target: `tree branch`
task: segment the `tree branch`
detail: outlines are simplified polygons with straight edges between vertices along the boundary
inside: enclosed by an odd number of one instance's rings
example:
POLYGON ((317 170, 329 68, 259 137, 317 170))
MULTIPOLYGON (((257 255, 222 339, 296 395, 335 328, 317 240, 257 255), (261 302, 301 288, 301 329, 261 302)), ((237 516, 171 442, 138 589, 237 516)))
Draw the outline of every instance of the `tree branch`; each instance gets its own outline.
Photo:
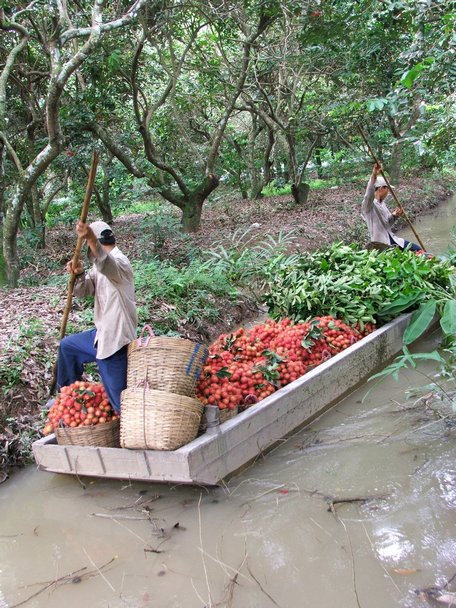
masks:
POLYGON ((255 30, 245 40, 243 46, 243 54, 241 70, 234 88, 231 98, 226 105, 224 114, 212 138, 212 144, 208 156, 206 167, 206 174, 213 174, 216 160, 218 152, 226 126, 235 106, 236 102, 242 91, 246 80, 248 67, 250 62, 251 49, 255 42, 273 21, 273 17, 267 17, 262 14, 255 30))
MULTIPOLYGON (((97 27, 99 34, 117 29, 126 25, 136 18, 139 11, 142 7, 146 5, 147 0, 136 0, 133 4, 122 17, 119 18, 104 24, 97 20, 97 27)), ((86 37, 92 35, 94 24, 94 18, 92 18, 92 27, 80 28, 74 28, 66 31, 60 38, 60 43, 62 47, 69 41, 76 37, 86 37)), ((94 15, 97 16, 100 14, 104 4, 104 0, 95 0, 94 15)))
POLYGON ((3 143, 9 154, 13 162, 21 175, 23 174, 24 170, 20 161, 14 149, 9 142, 4 132, 0 131, 0 139, 3 143))
POLYGON ((131 174, 138 178, 142 178, 146 176, 145 172, 137 166, 124 148, 116 142, 106 130, 97 123, 84 125, 86 129, 92 132, 100 139, 111 154, 119 160, 131 174))

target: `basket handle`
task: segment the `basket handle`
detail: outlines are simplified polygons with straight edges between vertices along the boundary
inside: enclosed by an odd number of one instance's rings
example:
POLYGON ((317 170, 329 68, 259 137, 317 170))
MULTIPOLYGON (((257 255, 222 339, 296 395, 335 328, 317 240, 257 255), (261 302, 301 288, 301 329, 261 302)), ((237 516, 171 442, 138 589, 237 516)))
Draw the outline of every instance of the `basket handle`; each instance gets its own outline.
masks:
POLYGON ((152 337, 154 337, 154 333, 153 330, 150 325, 146 324, 142 329, 141 333, 139 337, 136 341, 137 345, 138 348, 147 347, 149 342, 152 337), (144 335, 147 329, 148 333, 150 334, 146 337, 144 335))

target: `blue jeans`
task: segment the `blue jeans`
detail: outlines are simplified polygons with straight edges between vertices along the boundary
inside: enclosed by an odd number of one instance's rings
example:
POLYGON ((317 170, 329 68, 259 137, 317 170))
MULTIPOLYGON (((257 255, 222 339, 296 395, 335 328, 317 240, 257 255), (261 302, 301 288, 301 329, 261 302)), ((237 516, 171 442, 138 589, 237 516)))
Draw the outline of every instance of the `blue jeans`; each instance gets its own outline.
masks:
POLYGON ((404 239, 404 248, 402 249, 406 249, 409 245, 410 247, 408 248, 412 251, 419 251, 423 248, 422 247, 412 242, 408 241, 404 239))
MULTIPOLYGON (((418 245, 412 242, 408 241, 404 239, 404 247, 400 248, 404 250, 409 246, 409 250, 414 251, 418 251, 422 249, 421 246, 418 245)), ((397 246, 398 246, 398 244, 390 237, 390 244, 397 246)))
POLYGON ((120 413, 120 394, 126 388, 127 368, 127 345, 106 359, 97 359, 94 341, 97 330, 94 329, 68 336, 62 339, 59 348, 57 366, 57 388, 59 389, 63 386, 67 386, 82 378, 85 363, 96 362, 107 395, 116 413, 120 413))

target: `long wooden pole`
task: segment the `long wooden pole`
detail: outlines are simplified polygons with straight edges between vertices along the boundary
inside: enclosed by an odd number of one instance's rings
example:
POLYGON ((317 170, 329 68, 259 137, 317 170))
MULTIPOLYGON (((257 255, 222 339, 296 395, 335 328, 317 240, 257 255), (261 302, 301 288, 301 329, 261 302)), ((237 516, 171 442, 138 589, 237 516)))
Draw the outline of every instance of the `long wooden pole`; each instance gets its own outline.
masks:
MULTIPOLYGON (((80 215, 80 221, 85 223, 87 219, 89 207, 94 185, 99 158, 98 152, 94 150, 92 156, 91 164, 87 183, 85 195, 80 215)), ((73 291, 76 280, 76 274, 72 272, 69 280, 67 292, 67 298, 60 327, 60 340, 64 339, 68 319, 72 304, 73 291)), ((78 236, 76 245, 72 260, 72 268, 76 268, 78 263, 84 239, 78 236)), ((55 392, 57 377, 57 360, 53 368, 53 378, 50 390, 51 395, 55 392)))
MULTIPOLYGON (((421 247, 422 251, 427 251, 423 243, 415 229, 404 208, 398 199, 396 194, 392 188, 382 168, 381 173, 397 205, 401 210, 404 217, 408 223, 412 231, 421 247)), ((361 135, 375 163, 379 166, 381 166, 380 162, 377 158, 366 137, 360 125, 358 128, 361 135)))

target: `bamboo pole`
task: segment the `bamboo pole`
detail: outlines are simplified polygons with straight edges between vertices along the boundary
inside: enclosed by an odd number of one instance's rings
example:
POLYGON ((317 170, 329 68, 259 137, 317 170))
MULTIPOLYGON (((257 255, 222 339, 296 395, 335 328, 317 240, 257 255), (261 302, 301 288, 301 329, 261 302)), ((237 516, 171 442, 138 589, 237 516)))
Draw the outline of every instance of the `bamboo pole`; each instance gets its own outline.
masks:
MULTIPOLYGON (((422 251, 427 251, 423 243, 415 229, 404 208, 400 202, 396 194, 392 188, 387 177, 382 168, 381 173, 397 205, 400 209, 404 217, 408 223, 412 231, 421 247, 422 251)), ((371 156, 376 164, 379 166, 382 166, 380 162, 376 156, 367 139, 360 125, 358 128, 363 140, 367 147, 371 156)))
MULTIPOLYGON (((85 195, 80 215, 80 221, 85 223, 87 219, 90 202, 93 190, 99 157, 99 153, 94 149, 92 156, 91 164, 87 183, 85 195)), ((67 323, 72 304, 73 291, 76 280, 76 273, 71 273, 68 285, 67 294, 67 298, 60 327, 60 334, 59 339, 61 340, 65 337, 67 323)), ((72 260, 72 267, 75 268, 78 263, 84 239, 78 236, 76 245, 72 260)), ((51 395, 55 392, 57 377, 57 360, 53 368, 53 378, 50 390, 51 395)))

